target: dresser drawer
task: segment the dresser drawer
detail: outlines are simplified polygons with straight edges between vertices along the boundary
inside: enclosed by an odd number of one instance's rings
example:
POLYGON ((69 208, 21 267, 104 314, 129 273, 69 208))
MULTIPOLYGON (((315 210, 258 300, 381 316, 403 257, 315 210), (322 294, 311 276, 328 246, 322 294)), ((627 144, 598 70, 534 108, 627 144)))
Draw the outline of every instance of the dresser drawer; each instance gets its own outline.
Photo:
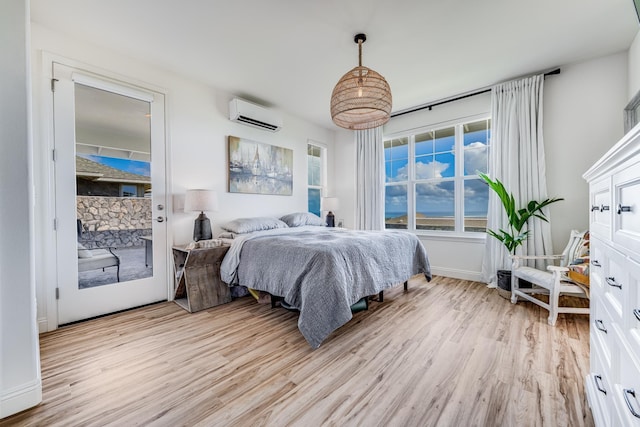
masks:
POLYGON ((634 253, 636 259, 640 257, 640 174, 637 172, 640 167, 640 161, 626 169, 614 175, 613 180, 614 196, 613 211, 614 225, 613 241, 618 245, 634 253))
POLYGON ((605 280, 604 282, 605 273, 608 268, 608 263, 610 247, 597 238, 592 236, 590 240, 590 288, 591 294, 601 298, 604 294, 604 292, 605 280))
POLYGON ((590 339, 591 345, 598 348, 601 356, 603 368, 608 371, 613 367, 613 357, 618 355, 614 348, 615 344, 613 330, 613 322, 612 317, 602 300, 592 298, 590 302, 591 306, 590 321, 590 339))
POLYGON ((587 395, 596 426, 607 426, 611 425, 611 417, 610 408, 613 404, 612 398, 613 388, 613 383, 609 380, 610 373, 609 369, 605 367, 598 347, 592 347, 590 355, 591 373, 586 377, 585 384, 587 391, 587 395))
POLYGON ((591 234, 600 236, 606 239, 610 239, 612 210, 611 185, 611 178, 606 178, 590 185, 590 230, 591 234))
POLYGON ((630 289, 629 276, 627 268, 629 261, 627 257, 615 250, 611 249, 608 255, 607 265, 604 271, 603 298, 612 316, 612 320, 618 323, 622 324, 623 318, 623 308, 628 298, 628 293, 630 289))
POLYGON ((640 427, 640 361, 625 351, 621 351, 620 360, 620 382, 613 385, 613 400, 615 409, 618 414, 623 426, 636 426, 640 427))
POLYGON ((628 288, 626 304, 623 309, 623 320, 622 325, 625 330, 625 337, 635 357, 640 361, 640 263, 629 260, 627 265, 628 271, 628 288))

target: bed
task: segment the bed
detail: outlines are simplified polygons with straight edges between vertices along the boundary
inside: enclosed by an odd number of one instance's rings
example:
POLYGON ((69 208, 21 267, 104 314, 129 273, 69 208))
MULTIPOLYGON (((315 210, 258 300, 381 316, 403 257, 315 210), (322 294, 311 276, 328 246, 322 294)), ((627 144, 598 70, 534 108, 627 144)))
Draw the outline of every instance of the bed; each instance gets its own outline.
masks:
POLYGON ((230 285, 240 285, 283 298, 286 304, 300 311, 298 326, 300 331, 312 348, 317 348, 334 331, 352 318, 351 306, 365 297, 378 294, 384 290, 402 283, 417 274, 424 274, 428 281, 432 278, 425 249, 416 236, 405 231, 355 231, 302 224, 294 227, 285 226, 234 235, 231 247, 221 265, 222 280, 230 285))

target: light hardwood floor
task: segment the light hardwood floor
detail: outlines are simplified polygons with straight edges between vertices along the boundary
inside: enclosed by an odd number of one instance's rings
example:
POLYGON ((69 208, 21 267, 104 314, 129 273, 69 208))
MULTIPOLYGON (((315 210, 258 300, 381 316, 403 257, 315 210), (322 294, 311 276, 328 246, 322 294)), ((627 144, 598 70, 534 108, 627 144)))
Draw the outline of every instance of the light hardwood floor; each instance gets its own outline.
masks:
POLYGON ((514 305, 480 283, 437 277, 429 283, 418 277, 411 280, 406 294, 400 286, 386 292, 384 303, 372 302, 368 311, 357 313, 351 321, 330 336, 319 349, 312 351, 297 329, 297 315, 282 309, 273 309, 247 298, 190 315, 171 301, 70 326, 40 336, 44 401, 37 407, 0 421, 0 425, 49 426, 102 425, 301 426, 335 425, 342 426, 590 426, 594 424, 585 397, 583 380, 589 369, 589 316, 560 314, 556 327, 547 326, 548 312, 526 301, 514 305))

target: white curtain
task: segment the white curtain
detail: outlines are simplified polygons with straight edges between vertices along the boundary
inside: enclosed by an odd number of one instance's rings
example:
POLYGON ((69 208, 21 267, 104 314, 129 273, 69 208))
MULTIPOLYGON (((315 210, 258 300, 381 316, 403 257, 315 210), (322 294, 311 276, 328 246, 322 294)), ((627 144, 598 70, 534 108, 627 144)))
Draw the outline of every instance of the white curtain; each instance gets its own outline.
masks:
POLYGON ((357 177, 356 186, 357 190, 356 209, 356 229, 363 230, 384 230, 384 181, 385 177, 384 162, 384 150, 382 138, 382 126, 372 129, 355 131, 356 145, 356 155, 357 177))
MULTIPOLYGON (((518 207, 524 207, 526 202, 533 200, 541 201, 548 198, 547 192, 543 136, 543 75, 539 75, 498 85, 492 88, 491 145, 489 163, 489 174, 494 179, 499 179, 514 196, 518 207)), ((493 287, 496 282, 496 270, 501 269, 510 269, 509 255, 503 244, 493 237, 487 235, 482 271, 483 279, 493 287)), ((533 217, 529 222, 530 235, 517 252, 525 255, 552 254, 550 224, 533 217)), ((507 227, 508 223, 501 202, 494 192, 490 190, 487 228, 495 230, 507 227)), ((544 268, 541 262, 536 268, 544 268)))

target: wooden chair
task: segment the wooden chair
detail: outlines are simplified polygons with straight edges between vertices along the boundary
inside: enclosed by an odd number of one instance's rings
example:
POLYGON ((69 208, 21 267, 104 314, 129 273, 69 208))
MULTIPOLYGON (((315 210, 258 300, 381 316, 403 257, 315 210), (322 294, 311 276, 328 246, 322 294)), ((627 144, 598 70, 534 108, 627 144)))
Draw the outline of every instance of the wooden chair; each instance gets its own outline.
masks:
POLYGON ((588 298, 588 287, 570 280, 567 274, 570 269, 566 267, 577 258, 584 243, 585 232, 579 232, 572 229, 568 244, 561 255, 539 256, 511 256, 512 260, 512 291, 511 302, 515 304, 519 297, 534 303, 548 310, 549 314, 548 321, 549 325, 554 326, 559 313, 589 314, 589 308, 559 306, 559 296, 564 295, 570 295, 584 298, 588 298), (560 262, 560 266, 549 265, 545 271, 522 265, 522 261, 529 260, 539 260, 548 259, 560 262), (533 284, 531 288, 519 288, 519 279, 525 280, 533 284), (537 294, 544 294, 549 296, 548 303, 533 296, 537 294))

